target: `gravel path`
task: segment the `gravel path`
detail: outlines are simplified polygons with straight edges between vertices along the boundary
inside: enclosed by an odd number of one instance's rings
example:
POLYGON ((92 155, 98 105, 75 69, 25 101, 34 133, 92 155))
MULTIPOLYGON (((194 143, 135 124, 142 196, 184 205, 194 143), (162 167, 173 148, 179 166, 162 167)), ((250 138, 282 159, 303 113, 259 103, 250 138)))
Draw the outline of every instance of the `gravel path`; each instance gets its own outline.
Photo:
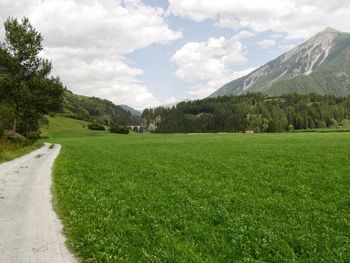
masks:
POLYGON ((60 145, 55 145, 54 149, 49 149, 49 144, 45 144, 43 147, 27 155, 12 161, 6 163, 0 164, 0 263, 27 263, 31 262, 40 263, 47 263, 76 262, 67 249, 64 244, 65 240, 61 233, 62 227, 52 207, 51 198, 51 169, 54 161, 60 151, 60 145))

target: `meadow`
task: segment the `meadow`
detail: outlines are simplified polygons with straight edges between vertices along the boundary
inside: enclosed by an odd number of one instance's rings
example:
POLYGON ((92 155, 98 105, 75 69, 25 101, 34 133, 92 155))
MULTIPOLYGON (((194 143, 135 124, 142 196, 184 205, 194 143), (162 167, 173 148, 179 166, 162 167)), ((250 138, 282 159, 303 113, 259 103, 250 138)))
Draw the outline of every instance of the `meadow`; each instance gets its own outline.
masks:
POLYGON ((55 164, 53 192, 56 209, 64 223, 64 230, 68 237, 68 246, 85 262, 350 262, 350 133, 293 133, 271 134, 137 134, 121 135, 88 131, 83 122, 56 117, 50 119, 50 126, 43 132, 50 137, 46 141, 62 144, 62 151, 55 164))

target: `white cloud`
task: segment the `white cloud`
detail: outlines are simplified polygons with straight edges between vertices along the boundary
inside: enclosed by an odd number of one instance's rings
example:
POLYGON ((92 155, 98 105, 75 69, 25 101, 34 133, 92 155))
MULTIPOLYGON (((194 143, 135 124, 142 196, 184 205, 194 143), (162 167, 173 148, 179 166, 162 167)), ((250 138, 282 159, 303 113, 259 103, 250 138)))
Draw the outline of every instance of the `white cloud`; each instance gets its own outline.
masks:
POLYGON ((296 45, 294 44, 286 44, 284 45, 280 45, 278 46, 279 48, 284 50, 289 51, 296 47, 296 45))
POLYGON ((257 32, 271 30, 275 32, 286 32, 288 38, 298 38, 305 39, 318 32, 328 26, 334 27, 344 31, 350 31, 350 23, 348 23, 348 19, 350 12, 350 2, 342 0, 266 0, 262 1, 242 0, 222 0, 218 1, 206 0, 169 0, 169 7, 167 12, 176 16, 186 17, 198 22, 208 19, 214 20, 218 26, 230 28, 237 30, 242 29, 251 29, 257 32))
POLYGON ((247 68, 247 69, 239 71, 234 71, 232 70, 229 75, 224 75, 220 78, 216 79, 209 79, 208 82, 199 82, 191 87, 191 89, 188 94, 190 96, 193 98, 197 98, 200 99, 204 97, 206 97, 213 93, 225 84, 229 82, 237 79, 241 77, 245 76, 255 70, 257 68, 247 68))
POLYGON ((171 105, 176 104, 179 100, 177 97, 173 96, 169 97, 169 98, 165 100, 164 104, 167 105, 171 105))
POLYGON ((258 41, 256 44, 262 48, 268 48, 276 46, 276 41, 271 39, 264 39, 266 40, 258 41))
POLYGON ((44 55, 52 59, 54 67, 54 74, 58 74, 70 90, 79 93, 109 99, 118 104, 128 104, 137 108, 148 107, 160 103, 140 81, 139 77, 143 74, 142 70, 129 66, 124 56, 127 54, 155 43, 167 43, 182 37, 181 32, 177 32, 170 29, 164 17, 164 11, 160 8, 156 8, 145 5, 139 0, 68 0, 64 1, 56 0, 30 0, 18 1, 0 0, 0 19, 2 23, 9 16, 21 17, 28 16, 32 23, 44 36, 44 55))
POLYGON ((176 63, 178 70, 176 71, 176 75, 179 79, 192 84, 192 86, 188 94, 189 96, 194 97, 201 98, 209 95, 227 82, 248 73, 247 71, 241 72, 236 72, 234 69, 235 66, 244 64, 248 61, 244 55, 244 49, 239 37, 235 36, 227 40, 225 37, 215 38, 210 38, 209 40, 202 42, 190 42, 185 45, 172 56, 171 61, 176 63))
POLYGON ((271 35, 271 38, 276 39, 280 39, 284 38, 284 34, 280 33, 275 33, 271 35))

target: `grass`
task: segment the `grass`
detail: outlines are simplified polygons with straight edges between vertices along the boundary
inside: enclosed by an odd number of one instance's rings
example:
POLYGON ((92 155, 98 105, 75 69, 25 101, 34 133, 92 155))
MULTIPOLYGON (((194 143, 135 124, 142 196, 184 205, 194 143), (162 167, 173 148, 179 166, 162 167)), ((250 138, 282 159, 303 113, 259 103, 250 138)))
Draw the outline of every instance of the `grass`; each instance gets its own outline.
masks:
POLYGON ((22 156, 43 146, 43 143, 39 141, 36 142, 31 145, 23 147, 21 146, 22 145, 9 143, 5 141, 0 141, 0 163, 12 160, 22 156))
MULTIPOLYGON (((86 135, 92 135, 86 129, 88 122, 66 118, 58 116, 56 117, 50 117, 50 133, 55 134, 56 138, 60 134, 64 137, 70 137, 86 135)), ((16 144, 8 142, 9 141, 0 140, 0 163, 12 160, 27 154, 43 146, 45 141, 49 141, 49 127, 47 126, 42 129, 43 137, 44 138, 37 141, 30 145, 24 147, 20 144, 16 144)), ((53 149, 55 145, 51 144, 48 148, 53 149)))
POLYGON ((311 129, 295 130, 289 132, 292 132, 296 133, 309 132, 333 132, 350 132, 350 128, 346 127, 339 127, 335 128, 319 128, 311 129))
POLYGON ((83 136, 91 135, 91 133, 87 128, 88 122, 84 121, 67 118, 62 117, 58 115, 54 117, 49 117, 49 121, 50 125, 48 126, 43 127, 41 130, 43 137, 47 137, 49 138, 52 134, 56 139, 61 137, 66 138, 71 138, 83 136))
POLYGON ((58 212, 63 221, 69 245, 84 262, 350 262, 350 133, 309 133, 244 135, 240 134, 186 135, 137 134, 121 135, 89 131, 83 128, 81 123, 56 117, 47 131, 51 142, 62 144, 62 151, 55 164, 53 189, 58 212))

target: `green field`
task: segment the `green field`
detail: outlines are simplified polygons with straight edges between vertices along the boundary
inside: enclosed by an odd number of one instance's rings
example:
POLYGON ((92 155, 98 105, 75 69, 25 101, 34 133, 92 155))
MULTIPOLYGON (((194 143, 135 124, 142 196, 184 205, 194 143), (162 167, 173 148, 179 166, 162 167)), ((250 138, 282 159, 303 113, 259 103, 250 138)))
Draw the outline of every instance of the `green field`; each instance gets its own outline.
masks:
POLYGON ((121 135, 89 131, 83 127, 84 123, 55 117, 45 132, 50 137, 49 141, 59 143, 64 147, 55 164, 53 189, 56 207, 63 221, 69 245, 84 262, 350 262, 350 133, 245 134, 179 135, 139 134, 121 135))

